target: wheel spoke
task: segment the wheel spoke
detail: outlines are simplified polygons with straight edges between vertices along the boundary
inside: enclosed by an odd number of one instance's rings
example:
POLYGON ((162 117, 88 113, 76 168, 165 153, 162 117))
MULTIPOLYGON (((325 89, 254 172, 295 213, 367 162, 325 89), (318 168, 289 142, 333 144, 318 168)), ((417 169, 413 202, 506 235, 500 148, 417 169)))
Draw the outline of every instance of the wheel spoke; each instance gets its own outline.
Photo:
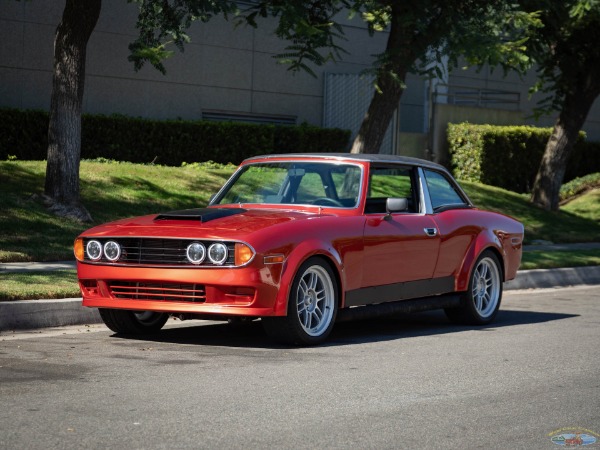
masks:
POLYGON ((315 290, 316 286, 318 282, 318 278, 316 274, 315 273, 311 273, 309 276, 309 284, 308 282, 309 289, 315 290))
POLYGON ((304 297, 309 289, 304 279, 301 279, 300 283, 299 284, 299 292, 301 292, 302 296, 303 297, 304 297))
POLYGON ((320 323, 322 319, 323 315, 323 313, 319 307, 317 306, 314 311, 314 314, 318 321, 320 323))
POLYGON ((477 310, 480 312, 482 311, 482 297, 479 295, 477 295, 475 301, 476 299, 476 303, 475 305, 477 310))

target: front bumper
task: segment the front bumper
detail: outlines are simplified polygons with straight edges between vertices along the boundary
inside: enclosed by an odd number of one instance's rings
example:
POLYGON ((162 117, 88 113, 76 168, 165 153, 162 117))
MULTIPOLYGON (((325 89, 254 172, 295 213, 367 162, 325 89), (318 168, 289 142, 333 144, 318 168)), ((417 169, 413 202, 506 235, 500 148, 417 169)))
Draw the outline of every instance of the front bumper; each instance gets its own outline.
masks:
POLYGON ((252 265, 240 268, 198 268, 130 267, 90 264, 78 262, 78 277, 83 299, 83 306, 104 308, 162 312, 177 314, 189 313, 196 314, 243 316, 271 316, 275 314, 275 306, 279 295, 282 264, 256 266, 252 265))

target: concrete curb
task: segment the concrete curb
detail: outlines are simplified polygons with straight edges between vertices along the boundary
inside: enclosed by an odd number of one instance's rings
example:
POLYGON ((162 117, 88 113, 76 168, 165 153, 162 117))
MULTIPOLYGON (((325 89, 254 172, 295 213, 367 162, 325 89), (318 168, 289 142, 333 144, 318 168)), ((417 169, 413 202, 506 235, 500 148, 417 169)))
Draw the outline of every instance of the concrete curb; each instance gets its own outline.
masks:
MULTIPOLYGON (((0 302, 0 331, 23 329, 35 329, 39 328, 100 323, 101 319, 97 310, 81 306, 81 298, 72 298, 68 299, 48 300, 27 300, 4 302, 0 302)), ((600 285, 600 266, 592 266, 590 267, 566 268, 557 269, 520 271, 515 280, 505 283, 504 287, 505 291, 541 288, 564 287, 580 285, 600 285)))
POLYGON ((26 300, 0 302, 0 331, 23 329, 32 329, 73 325, 98 323, 102 322, 97 309, 87 308, 81 305, 82 298, 68 298, 70 299, 26 300))
POLYGON ((600 284, 600 266, 588 266, 586 267, 565 268, 551 269, 542 269, 519 271, 516 278, 504 284, 504 290, 516 290, 540 288, 565 287, 580 285, 595 285, 600 284))

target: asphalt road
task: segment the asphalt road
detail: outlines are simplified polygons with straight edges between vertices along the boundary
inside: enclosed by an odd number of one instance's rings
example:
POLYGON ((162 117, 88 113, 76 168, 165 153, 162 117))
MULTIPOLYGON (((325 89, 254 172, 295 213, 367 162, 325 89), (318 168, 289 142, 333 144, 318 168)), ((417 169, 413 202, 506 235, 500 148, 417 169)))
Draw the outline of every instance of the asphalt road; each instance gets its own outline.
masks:
POLYGON ((580 288, 513 292, 505 294, 502 312, 493 326, 475 329, 450 325, 442 314, 437 312, 337 325, 328 345, 314 348, 286 348, 272 345, 257 322, 241 329, 208 322, 173 323, 155 339, 126 339, 114 337, 103 326, 80 327, 24 333, 0 333, 0 449, 97 448, 406 448, 410 449, 433 448, 558 448, 549 438, 557 430, 574 426, 600 433, 600 287, 580 288))

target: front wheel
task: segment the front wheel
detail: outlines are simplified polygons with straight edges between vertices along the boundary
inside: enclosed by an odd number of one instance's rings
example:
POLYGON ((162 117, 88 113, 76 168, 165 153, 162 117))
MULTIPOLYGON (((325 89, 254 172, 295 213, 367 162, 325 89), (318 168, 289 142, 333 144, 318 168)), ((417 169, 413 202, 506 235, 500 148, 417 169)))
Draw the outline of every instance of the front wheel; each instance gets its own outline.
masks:
POLYGON ((338 286, 332 269, 323 259, 315 257, 308 260, 301 265, 293 281, 288 301, 287 317, 271 317, 263 318, 262 322, 267 334, 276 340, 284 343, 296 345, 314 345, 325 341, 333 327, 337 313, 338 301, 338 286))
POLYGON ((136 311, 109 309, 100 308, 99 312, 102 319, 108 328, 119 334, 150 334, 158 332, 164 325, 168 319, 169 315, 164 313, 148 311, 136 311))
POLYGON ((500 306, 502 295, 502 273, 500 267, 500 263, 496 255, 489 251, 485 251, 477 260, 469 281, 468 290, 464 296, 460 307, 444 309, 447 317, 454 322, 473 325, 483 325, 491 323, 497 314, 500 306))

